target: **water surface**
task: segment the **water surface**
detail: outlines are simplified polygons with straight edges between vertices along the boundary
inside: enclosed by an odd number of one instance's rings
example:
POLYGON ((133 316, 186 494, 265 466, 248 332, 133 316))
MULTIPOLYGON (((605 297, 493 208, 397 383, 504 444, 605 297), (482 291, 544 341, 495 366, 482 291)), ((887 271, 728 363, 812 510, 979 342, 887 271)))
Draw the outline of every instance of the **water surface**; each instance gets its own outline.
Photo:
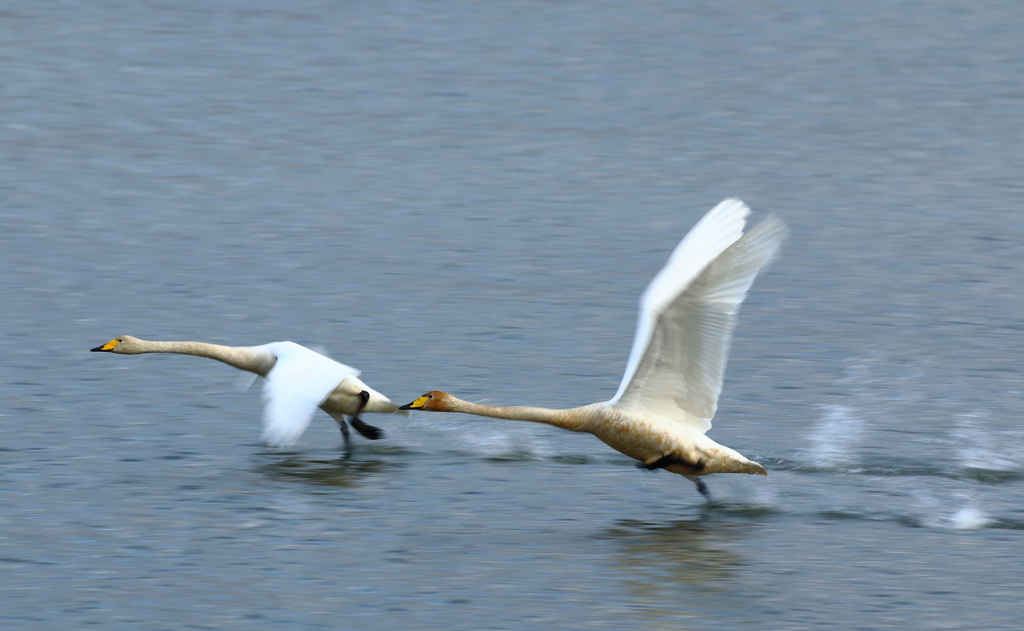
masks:
POLYGON ((1024 426, 1023 209, 1024 69, 1018 35, 1024 13, 1015 3, 892 3, 861 0, 838 7, 811 2, 758 6, 735 2, 355 4, 316 3, 8 3, 0 15, 0 354, 0 620, 5 628, 441 629, 816 628, 1016 629, 1024 612, 1024 426), (402 403, 436 387, 481 402, 575 407, 613 395, 631 347, 637 297, 677 242, 708 208, 732 194, 785 219, 793 232, 781 256, 756 283, 741 315, 712 438, 764 463, 772 477, 712 476, 710 505, 677 475, 643 473, 593 438, 527 424, 459 416, 371 417, 388 438, 344 451, 334 422, 320 414, 297 446, 280 452, 259 444, 260 396, 237 389, 234 370, 192 357, 95 355, 87 350, 119 334, 247 345, 291 338, 360 368, 367 382, 402 403))

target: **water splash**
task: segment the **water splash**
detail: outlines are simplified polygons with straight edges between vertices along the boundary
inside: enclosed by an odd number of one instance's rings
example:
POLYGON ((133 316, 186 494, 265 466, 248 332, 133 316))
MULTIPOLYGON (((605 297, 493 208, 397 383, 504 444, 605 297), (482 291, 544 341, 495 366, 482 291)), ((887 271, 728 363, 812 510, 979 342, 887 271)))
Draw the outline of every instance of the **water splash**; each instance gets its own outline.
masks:
POLYGON ((825 406, 825 411, 822 417, 814 426, 809 439, 812 445, 810 458, 814 466, 831 469, 850 469, 856 466, 859 460, 855 451, 862 441, 865 423, 851 407, 840 405, 825 406))
POLYGON ((1024 461, 1024 436, 1021 432, 991 429, 986 421, 988 415, 984 413, 963 414, 956 418, 957 426, 952 433, 961 465, 965 469, 1000 472, 1019 472, 1024 461))
POLYGON ((910 508, 912 512, 904 515, 903 520, 918 527, 937 529, 954 529, 961 530, 985 528, 994 524, 995 520, 985 511, 979 507, 975 491, 958 490, 947 494, 936 494, 936 488, 920 489, 913 495, 914 499, 910 508))
POLYGON ((971 529, 982 528, 992 523, 992 521, 985 512, 978 508, 973 506, 969 506, 960 510, 951 517, 949 521, 952 528, 957 529, 971 529))
POLYGON ((417 433, 417 441, 427 449, 453 450, 488 459, 523 461, 543 460, 561 453, 551 443, 549 438, 539 428, 525 427, 517 431, 506 431, 499 422, 480 421, 472 418, 464 419, 457 415, 431 415, 427 416, 413 417, 409 424, 417 433))

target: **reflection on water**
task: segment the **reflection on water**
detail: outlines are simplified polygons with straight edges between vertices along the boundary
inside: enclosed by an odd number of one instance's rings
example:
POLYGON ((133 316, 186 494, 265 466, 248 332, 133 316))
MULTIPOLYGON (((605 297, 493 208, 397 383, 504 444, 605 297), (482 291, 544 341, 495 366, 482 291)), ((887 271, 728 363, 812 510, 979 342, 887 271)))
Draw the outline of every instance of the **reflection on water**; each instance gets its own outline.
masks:
POLYGON ((631 601, 642 611, 641 618, 678 620, 689 618, 698 619, 704 605, 701 601, 707 593, 720 590, 738 581, 745 560, 735 550, 736 542, 750 537, 757 527, 754 522, 729 516, 722 516, 715 506, 703 506, 698 517, 655 523, 637 520, 622 520, 602 532, 598 538, 613 543, 614 552, 609 556, 631 601))
POLYGON ((701 518, 660 523, 651 523, 635 520, 624 520, 605 530, 599 537, 615 543, 619 550, 614 559, 623 569, 631 587, 643 592, 657 591, 673 584, 702 585, 728 579, 739 565, 741 560, 728 546, 731 541, 747 535, 754 525, 750 523, 714 519, 708 515, 715 509, 708 507, 701 518))
POLYGON ((260 465, 257 470, 265 475, 284 480, 297 480, 317 485, 349 488, 356 487, 368 477, 376 474, 380 474, 401 465, 398 461, 381 459, 367 460, 352 460, 350 454, 344 454, 335 459, 310 459, 297 455, 285 455, 274 461, 260 465))

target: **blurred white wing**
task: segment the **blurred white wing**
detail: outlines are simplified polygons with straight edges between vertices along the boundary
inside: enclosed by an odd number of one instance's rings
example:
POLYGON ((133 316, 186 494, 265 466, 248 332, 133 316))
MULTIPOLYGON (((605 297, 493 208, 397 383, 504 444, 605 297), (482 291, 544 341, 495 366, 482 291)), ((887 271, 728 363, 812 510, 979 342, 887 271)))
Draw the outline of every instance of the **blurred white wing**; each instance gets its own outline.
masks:
POLYGON ((739 199, 727 199, 708 212, 691 230, 676 247, 663 269, 652 279, 641 298, 637 332, 622 382, 612 402, 619 401, 632 380, 650 344, 658 318, 671 302, 676 299, 707 265, 724 250, 741 237, 750 209, 739 199))
POLYGON ((346 376, 359 376, 359 371, 292 342, 275 342, 259 348, 275 355, 278 359, 267 376, 263 391, 264 408, 264 441, 275 446, 284 446, 294 443, 305 430, 317 408, 346 376))
POLYGON ((742 232, 749 209, 738 199, 725 200, 707 214, 680 243, 666 265, 652 281, 642 297, 637 335, 622 383, 610 403, 629 410, 686 424, 701 432, 707 431, 716 410, 731 338, 739 308, 757 273, 772 257, 786 234, 785 223, 772 216, 743 236, 742 232))

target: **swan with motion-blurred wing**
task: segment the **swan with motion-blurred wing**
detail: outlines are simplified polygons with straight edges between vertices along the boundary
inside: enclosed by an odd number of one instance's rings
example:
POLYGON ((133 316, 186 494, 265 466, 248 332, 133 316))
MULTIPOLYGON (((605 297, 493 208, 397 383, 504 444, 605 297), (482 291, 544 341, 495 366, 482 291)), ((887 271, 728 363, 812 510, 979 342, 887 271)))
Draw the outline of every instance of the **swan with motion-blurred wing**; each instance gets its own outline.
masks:
POLYGON ((383 431, 361 420, 358 415, 364 412, 399 413, 398 406, 359 379, 359 371, 293 342, 276 342, 254 347, 235 347, 191 341, 169 342, 149 341, 125 335, 90 350, 117 354, 170 353, 191 355, 214 359, 264 378, 264 440, 273 446, 285 446, 296 442, 308 425, 318 406, 338 422, 346 444, 349 445, 349 432, 344 415, 349 415, 351 425, 364 437, 374 440, 382 437, 383 431))
POLYGON ((665 267, 656 275, 642 296, 636 337, 621 385, 612 400, 570 409, 492 406, 468 402, 441 391, 429 392, 401 408, 441 412, 460 412, 498 418, 539 422, 594 435, 614 449, 641 462, 637 466, 651 470, 665 469, 694 481, 702 494, 709 494, 700 476, 716 473, 767 474, 761 465, 705 436, 717 407, 730 343, 740 307, 757 273, 774 256, 786 234, 785 223, 773 215, 744 234, 749 208, 738 199, 728 199, 711 210, 676 247, 665 267))

